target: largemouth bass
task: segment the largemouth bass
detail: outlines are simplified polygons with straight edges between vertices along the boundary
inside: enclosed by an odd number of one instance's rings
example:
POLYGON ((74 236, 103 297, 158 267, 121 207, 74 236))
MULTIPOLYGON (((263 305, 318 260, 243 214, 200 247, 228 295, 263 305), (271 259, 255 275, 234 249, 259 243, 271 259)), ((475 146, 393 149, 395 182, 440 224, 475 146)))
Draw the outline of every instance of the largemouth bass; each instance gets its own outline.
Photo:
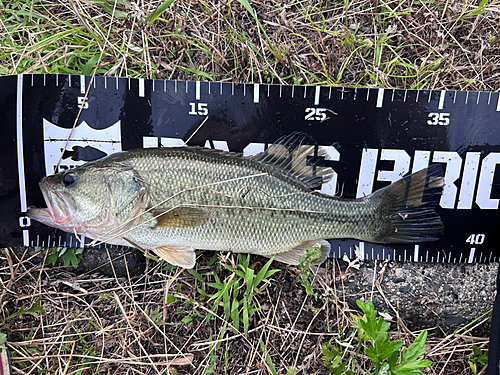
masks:
POLYGON ((310 246, 319 246, 322 254, 319 264, 329 255, 330 246, 326 239, 348 238, 377 243, 415 243, 438 240, 444 230, 441 220, 434 210, 443 187, 442 169, 438 164, 408 176, 363 198, 347 199, 325 195, 313 189, 332 178, 333 169, 317 165, 318 160, 328 158, 325 150, 312 145, 305 134, 293 133, 270 146, 265 152, 249 157, 227 152, 195 147, 140 149, 113 154, 99 160, 41 179, 40 186, 48 208, 30 208, 27 216, 49 226, 91 238, 96 243, 104 242, 119 245, 132 245, 146 251, 152 251, 169 263, 187 268, 195 267, 195 249, 226 251, 264 255, 289 264, 297 264, 310 246))

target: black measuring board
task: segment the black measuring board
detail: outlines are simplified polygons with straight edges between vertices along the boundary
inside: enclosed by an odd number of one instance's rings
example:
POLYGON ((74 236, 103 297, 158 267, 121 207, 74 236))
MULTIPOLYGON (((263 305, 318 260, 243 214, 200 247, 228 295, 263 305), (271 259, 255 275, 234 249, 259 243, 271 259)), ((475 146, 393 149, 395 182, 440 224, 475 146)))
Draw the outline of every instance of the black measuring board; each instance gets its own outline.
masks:
POLYGON ((55 74, 0 76, 1 125, 3 132, 0 143, 3 152, 0 161, 0 246, 79 246, 74 236, 30 221, 25 214, 29 206, 46 207, 37 181, 55 170, 80 108, 81 114, 58 168, 67 169, 114 152, 136 148, 181 146, 195 132, 189 144, 251 154, 260 152, 277 139, 294 131, 306 132, 326 149, 331 160, 324 163, 335 170, 334 178, 320 189, 324 192, 350 198, 365 196, 406 174, 436 163, 442 164, 445 172, 445 188, 437 210, 445 225, 445 237, 438 242, 407 245, 378 245, 351 240, 332 240, 332 257, 355 256, 356 250, 363 258, 437 262, 481 262, 498 260, 500 255, 496 248, 500 238, 497 222, 500 193, 500 93, 477 92, 251 84, 220 82, 176 81, 98 77, 92 81, 87 100, 83 100, 92 77, 55 74), (194 131, 206 120, 198 132, 194 131))

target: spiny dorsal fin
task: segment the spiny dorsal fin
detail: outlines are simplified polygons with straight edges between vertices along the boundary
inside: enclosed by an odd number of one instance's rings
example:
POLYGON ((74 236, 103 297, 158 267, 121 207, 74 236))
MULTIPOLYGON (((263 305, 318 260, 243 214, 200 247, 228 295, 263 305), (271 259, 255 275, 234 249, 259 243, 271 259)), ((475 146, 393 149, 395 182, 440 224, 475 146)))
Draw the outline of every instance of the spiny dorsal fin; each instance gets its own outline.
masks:
POLYGON ((208 218, 208 212, 199 208, 191 207, 175 207, 177 208, 165 209, 155 209, 151 211, 157 221, 154 228, 164 227, 183 228, 189 228, 198 226, 204 223, 208 218))
POLYGON ((324 148, 315 146, 316 142, 309 136, 303 133, 295 132, 277 140, 265 151, 248 158, 274 167, 291 174, 302 181, 312 189, 320 188, 321 184, 328 182, 332 178, 333 174, 332 168, 317 165, 322 160, 332 160, 324 148))

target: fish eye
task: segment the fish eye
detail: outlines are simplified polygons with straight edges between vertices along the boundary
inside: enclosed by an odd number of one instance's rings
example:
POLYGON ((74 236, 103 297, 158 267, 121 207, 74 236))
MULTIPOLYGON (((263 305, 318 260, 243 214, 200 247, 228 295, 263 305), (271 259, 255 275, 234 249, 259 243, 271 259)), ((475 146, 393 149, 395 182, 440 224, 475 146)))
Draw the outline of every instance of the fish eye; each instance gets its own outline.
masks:
POLYGON ((77 176, 75 173, 71 172, 66 174, 65 174, 63 178, 63 182, 66 187, 71 187, 75 185, 77 181, 77 176))

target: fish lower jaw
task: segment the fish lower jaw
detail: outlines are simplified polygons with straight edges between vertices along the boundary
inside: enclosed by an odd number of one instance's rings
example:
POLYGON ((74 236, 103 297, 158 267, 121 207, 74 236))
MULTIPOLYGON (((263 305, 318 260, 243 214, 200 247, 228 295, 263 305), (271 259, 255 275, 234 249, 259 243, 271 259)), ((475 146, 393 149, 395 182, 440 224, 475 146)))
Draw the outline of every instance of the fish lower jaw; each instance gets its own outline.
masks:
POLYGON ((40 222, 45 225, 66 230, 68 222, 70 221, 69 217, 58 216, 56 220, 53 214, 49 208, 36 208, 30 207, 27 212, 27 216, 31 219, 40 222))

